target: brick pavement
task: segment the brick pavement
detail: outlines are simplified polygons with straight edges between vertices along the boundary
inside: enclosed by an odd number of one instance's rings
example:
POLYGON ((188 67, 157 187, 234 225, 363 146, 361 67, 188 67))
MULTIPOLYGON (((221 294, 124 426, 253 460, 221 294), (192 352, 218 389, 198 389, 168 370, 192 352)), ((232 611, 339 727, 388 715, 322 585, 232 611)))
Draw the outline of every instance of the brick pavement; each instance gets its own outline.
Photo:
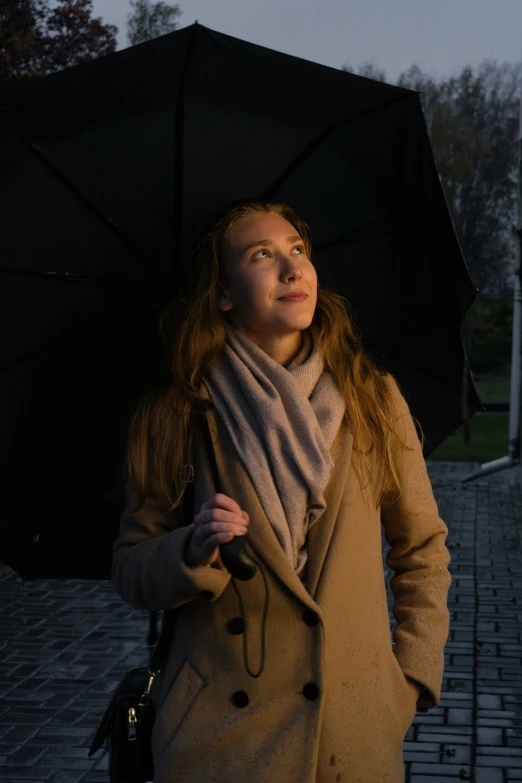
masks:
MULTIPOLYGON (((479 463, 428 462, 428 469, 441 516, 450 529, 447 544, 453 558, 450 567, 453 579, 449 599, 452 622, 447 646, 441 705, 436 709, 417 714, 405 740, 406 783, 439 783, 458 780, 492 783, 522 780, 522 564, 521 560, 522 498, 522 468, 516 467, 461 485, 459 480, 479 468, 479 463)), ((3 783, 99 783, 108 781, 106 752, 103 747, 90 759, 87 755, 92 736, 115 686, 128 669, 147 661, 146 635, 149 614, 131 609, 115 594, 109 582, 78 580, 40 580, 23 584, 21 579, 5 568, 0 575, 0 778, 3 783)), ((391 610, 392 596, 387 577, 391 629, 395 623, 391 610)), ((383 541, 383 557, 388 548, 383 541)))

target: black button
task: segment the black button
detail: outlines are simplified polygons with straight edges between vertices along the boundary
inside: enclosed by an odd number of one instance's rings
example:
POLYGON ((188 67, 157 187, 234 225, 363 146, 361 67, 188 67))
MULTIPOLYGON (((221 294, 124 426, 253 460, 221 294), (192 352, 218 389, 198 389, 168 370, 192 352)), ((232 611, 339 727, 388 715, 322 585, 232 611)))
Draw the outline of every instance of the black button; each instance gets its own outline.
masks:
POLYGON ((214 593, 211 591, 207 590, 204 590, 200 591, 199 596, 203 599, 208 600, 212 600, 214 597, 214 593))
POLYGON ((302 692, 305 697, 309 700, 315 700, 319 694, 318 688, 315 683, 310 682, 305 684, 302 692))
POLYGON ((232 701, 234 705, 241 708, 247 706, 249 702, 248 695, 243 691, 235 691, 232 696, 232 701))
POLYGON ((312 610, 307 608, 304 612, 302 618, 308 626, 316 626, 319 621, 319 616, 316 612, 312 610))
POLYGON ((245 624, 243 618, 237 617, 230 620, 227 627, 229 632, 233 634, 239 634, 244 633, 245 628, 245 624))

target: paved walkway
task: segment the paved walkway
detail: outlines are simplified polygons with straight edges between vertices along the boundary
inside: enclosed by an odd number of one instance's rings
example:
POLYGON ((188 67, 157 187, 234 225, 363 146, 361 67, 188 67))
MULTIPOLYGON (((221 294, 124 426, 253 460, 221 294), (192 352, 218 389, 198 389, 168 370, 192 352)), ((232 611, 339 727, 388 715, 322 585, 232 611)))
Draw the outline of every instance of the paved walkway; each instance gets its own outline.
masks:
MULTIPOLYGON (((407 783, 437 783, 468 779, 477 783, 501 783, 522 779, 522 467, 516 467, 461 485, 460 480, 476 470, 480 463, 428 462, 428 469, 441 515, 449 528, 448 544, 452 557, 451 569, 453 580, 448 601, 452 619, 440 707, 417 715, 404 743, 407 783)), ((93 733, 115 687, 127 669, 147 663, 146 634, 149 613, 132 610, 114 592, 109 582, 58 580, 43 580, 24 583, 5 568, 0 579, 0 694, 0 778, 2 782, 47 783, 108 783, 106 750, 102 748, 91 758, 86 757, 93 733)), ((388 585, 391 625, 391 592, 388 585)))

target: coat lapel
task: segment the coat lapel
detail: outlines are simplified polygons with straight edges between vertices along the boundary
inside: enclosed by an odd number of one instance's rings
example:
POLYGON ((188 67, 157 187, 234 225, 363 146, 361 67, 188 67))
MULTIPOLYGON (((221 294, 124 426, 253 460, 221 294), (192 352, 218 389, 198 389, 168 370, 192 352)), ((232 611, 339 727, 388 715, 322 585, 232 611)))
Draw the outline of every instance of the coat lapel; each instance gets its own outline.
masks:
POLYGON ((262 559, 286 587, 310 608, 317 608, 314 600, 336 520, 351 460, 353 436, 347 427, 342 425, 332 445, 331 454, 335 465, 325 492, 327 507, 322 516, 309 531, 309 551, 307 588, 304 587, 287 557, 266 515, 247 471, 238 455, 233 443, 214 407, 206 411, 215 453, 222 492, 236 500, 242 509, 248 512, 250 518, 249 529, 246 539, 253 557, 262 559))
POLYGON ((332 445, 330 453, 334 462, 334 467, 325 491, 326 508, 323 514, 310 529, 308 535, 308 565, 307 592, 316 600, 321 575, 330 544, 335 525, 338 519, 340 507, 351 464, 353 441, 353 435, 350 429, 343 423, 332 445))

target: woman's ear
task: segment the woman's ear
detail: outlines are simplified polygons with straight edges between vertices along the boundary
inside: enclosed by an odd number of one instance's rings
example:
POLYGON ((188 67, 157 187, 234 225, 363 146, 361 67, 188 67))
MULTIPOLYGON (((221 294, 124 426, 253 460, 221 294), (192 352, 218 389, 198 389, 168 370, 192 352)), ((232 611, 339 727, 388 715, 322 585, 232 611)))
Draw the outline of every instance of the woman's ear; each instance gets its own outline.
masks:
POLYGON ((218 293, 217 300, 219 309, 224 312, 230 310, 233 306, 231 300, 230 300, 225 286, 223 282, 219 281, 217 285, 218 289, 218 293))

